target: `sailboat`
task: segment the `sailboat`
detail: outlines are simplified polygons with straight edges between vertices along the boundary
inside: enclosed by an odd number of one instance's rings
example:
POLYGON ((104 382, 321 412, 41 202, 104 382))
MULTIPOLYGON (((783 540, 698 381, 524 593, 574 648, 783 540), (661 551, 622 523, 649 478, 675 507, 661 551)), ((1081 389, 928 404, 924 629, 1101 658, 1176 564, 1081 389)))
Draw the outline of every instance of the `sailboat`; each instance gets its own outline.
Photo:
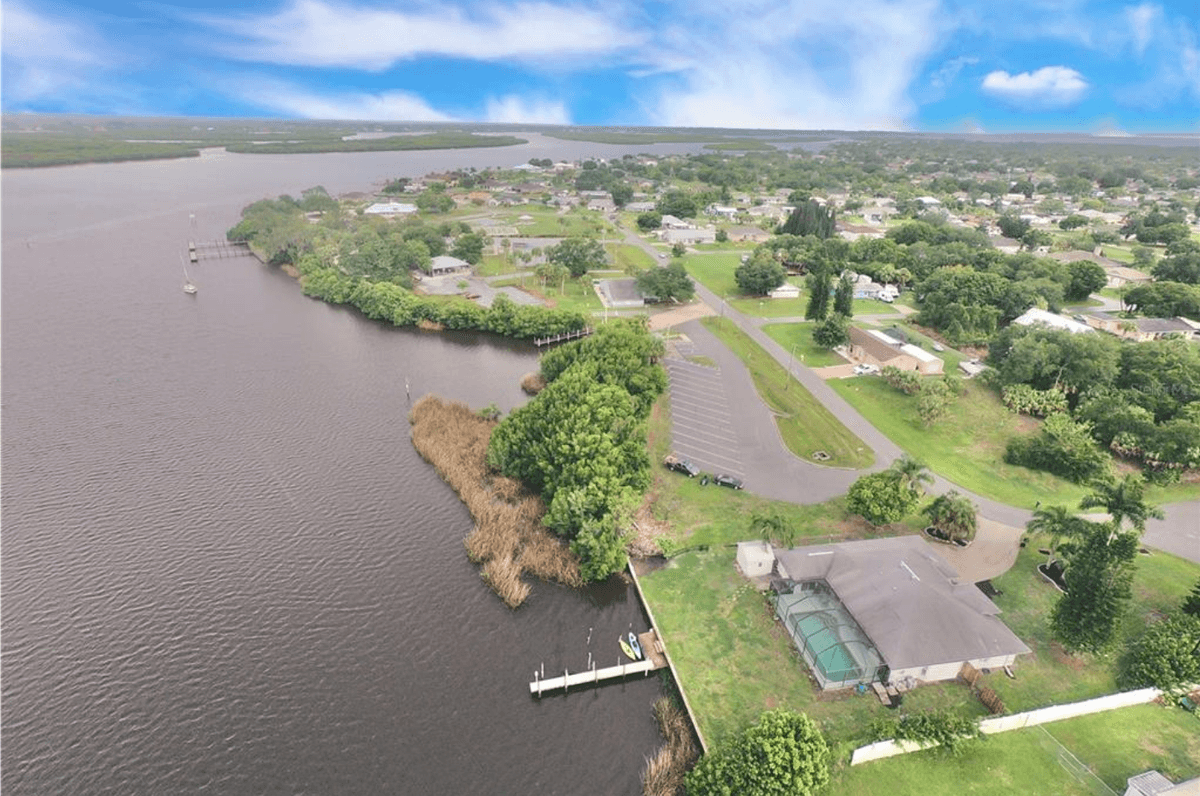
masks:
POLYGON ((190 295, 196 294, 198 289, 195 284, 191 281, 186 269, 186 264, 184 263, 182 255, 180 255, 181 263, 184 273, 185 279, 183 287, 183 291, 190 295))

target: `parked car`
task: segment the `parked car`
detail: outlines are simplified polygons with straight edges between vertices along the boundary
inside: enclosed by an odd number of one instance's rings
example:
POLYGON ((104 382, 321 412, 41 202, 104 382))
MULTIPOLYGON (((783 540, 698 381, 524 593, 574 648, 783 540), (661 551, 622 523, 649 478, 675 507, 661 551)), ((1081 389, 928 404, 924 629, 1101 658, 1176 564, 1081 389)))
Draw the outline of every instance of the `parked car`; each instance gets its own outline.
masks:
POLYGON ((713 480, 718 485, 740 490, 743 489, 743 484, 742 480, 726 474, 717 474, 713 480))
POLYGON ((864 363, 854 366, 853 371, 854 375, 867 375, 874 374, 879 372, 879 367, 873 364, 864 363))
POLYGON ((665 457, 664 464, 667 468, 684 474, 690 477, 694 477, 700 474, 700 468, 695 465, 686 459, 678 457, 672 454, 665 457))

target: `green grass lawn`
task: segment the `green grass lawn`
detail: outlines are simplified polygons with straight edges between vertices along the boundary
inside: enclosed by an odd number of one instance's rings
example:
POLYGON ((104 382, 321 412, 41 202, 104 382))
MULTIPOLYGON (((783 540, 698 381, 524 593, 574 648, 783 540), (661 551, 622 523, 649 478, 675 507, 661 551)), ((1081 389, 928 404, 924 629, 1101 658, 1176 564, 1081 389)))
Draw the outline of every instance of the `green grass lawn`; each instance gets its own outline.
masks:
MULTIPOLYGON (((515 226, 520 237, 564 237, 580 235, 609 235, 615 233, 615 229, 600 212, 578 209, 559 215, 556 208, 535 204, 524 205, 492 211, 489 215, 500 225, 515 226), (524 214, 532 217, 533 221, 523 221, 519 220, 524 214)), ((477 216, 480 208, 475 208, 477 216)))
POLYGON ((589 277, 579 279, 566 279, 561 291, 558 285, 551 284, 543 288, 537 277, 516 278, 494 282, 493 287, 515 286, 520 287, 532 295, 544 301, 551 307, 576 311, 586 314, 602 311, 603 306, 592 285, 589 277))
POLYGON ((482 261, 474 268, 476 275, 488 277, 514 273, 526 270, 532 270, 532 267, 519 261, 515 262, 510 262, 507 256, 502 254, 498 255, 484 254, 482 261))
MULTIPOLYGON (((1077 701, 1119 691, 1116 679, 1116 657, 1066 656, 1051 636, 1048 621, 1049 613, 1061 594, 1035 570, 1047 557, 1037 551, 1045 546, 1046 539, 1033 537, 1021 551, 1013 568, 992 582, 1003 594, 993 600, 1003 611, 1000 616, 1007 626, 1030 647, 1034 653, 1018 657, 1013 680, 998 671, 985 676, 985 681, 1001 698, 1010 712, 1019 712, 1058 703, 1077 701)), ((1177 606, 1200 577, 1200 566, 1166 553, 1156 552, 1136 560, 1133 601, 1120 627, 1117 649, 1121 649, 1161 613, 1177 606)))
POLYGON ((736 253, 718 253, 716 254, 691 254, 683 258, 684 265, 690 275, 719 296, 739 297, 741 293, 734 278, 734 271, 741 263, 741 255, 736 253))
POLYGON ((833 351, 813 343, 812 334, 815 324, 808 322, 803 323, 781 323, 764 325, 763 330, 784 348, 794 353, 806 366, 816 368, 843 364, 847 361, 833 351))
POLYGON ((607 244, 605 248, 611 259, 614 268, 628 272, 650 268, 656 265, 655 260, 640 247, 628 244, 607 244))
POLYGON ((930 427, 926 427, 917 414, 915 396, 906 396, 888 386, 880 377, 830 381, 829 385, 851 404, 876 427, 912 456, 955 483, 976 493, 1008 504, 1033 508, 1037 502, 1076 506, 1087 490, 1083 487, 1048 474, 1006 464, 1002 459, 1007 440, 1022 429, 1031 430, 1037 421, 1008 412, 994 392, 976 383, 969 383, 966 394, 958 400, 947 416, 930 427))
POLYGON ((956 759, 934 749, 836 770, 827 792, 845 796, 874 796, 883 792, 895 796, 956 796, 963 794, 1006 796, 1013 794, 1055 794, 1089 796, 1104 791, 1089 774, 1078 778, 1059 763, 1060 748, 1064 747, 1115 793, 1124 793, 1127 778, 1153 768, 1177 782, 1200 775, 1200 722, 1185 712, 1152 705, 1140 705, 990 736, 956 759))
POLYGON ((836 467, 865 468, 874 462, 874 452, 843 425, 793 377, 758 345, 725 318, 707 317, 701 322, 745 363, 750 371, 759 394, 776 415, 776 422, 786 446, 796 455, 810 462, 813 451, 825 450, 832 458, 823 464, 836 467))

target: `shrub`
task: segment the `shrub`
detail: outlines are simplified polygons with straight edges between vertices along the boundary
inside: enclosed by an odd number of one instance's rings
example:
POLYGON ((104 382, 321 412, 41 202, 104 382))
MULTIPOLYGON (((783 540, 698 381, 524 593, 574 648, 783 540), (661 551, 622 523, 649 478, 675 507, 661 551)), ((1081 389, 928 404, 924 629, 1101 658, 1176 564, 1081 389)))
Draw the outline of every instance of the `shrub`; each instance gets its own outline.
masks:
POLYGON ((1085 483, 1101 477, 1108 472, 1109 458, 1090 436, 1090 424, 1076 422, 1065 414, 1054 414, 1047 418, 1038 434, 1011 439, 1003 456, 1007 463, 1049 472, 1077 483, 1085 483))
POLYGON ((816 724, 805 715, 778 708, 762 714, 757 722, 726 745, 703 756, 686 778, 688 796, 724 796, 731 793, 740 796, 809 796, 824 787, 829 781, 830 752, 827 743, 816 724))
POLYGON ((1153 625, 1131 646, 1126 667, 1122 675, 1123 684, 1131 688, 1153 686, 1165 691, 1200 682, 1200 618, 1179 612, 1153 625))
POLYGON ((847 510, 861 516, 873 525, 880 525, 898 521, 914 509, 919 498, 915 490, 905 484, 899 474, 893 471, 884 471, 863 476, 856 480, 849 490, 847 498, 847 510))
POLYGON ((1019 383, 1003 387, 1001 392, 1004 405, 1012 411, 1037 417, 1045 417, 1051 414, 1068 411, 1068 398, 1061 388, 1055 387, 1045 390, 1038 390, 1027 384, 1019 383))
POLYGON ((885 366, 881 372, 881 376, 888 385, 907 395, 913 395, 921 391, 921 377, 914 371, 903 371, 893 366, 885 366))
POLYGON ((872 734, 877 740, 894 739, 935 745, 956 756, 960 755, 971 741, 982 737, 978 724, 975 720, 953 714, 944 709, 902 716, 898 719, 878 719, 872 725, 872 734))

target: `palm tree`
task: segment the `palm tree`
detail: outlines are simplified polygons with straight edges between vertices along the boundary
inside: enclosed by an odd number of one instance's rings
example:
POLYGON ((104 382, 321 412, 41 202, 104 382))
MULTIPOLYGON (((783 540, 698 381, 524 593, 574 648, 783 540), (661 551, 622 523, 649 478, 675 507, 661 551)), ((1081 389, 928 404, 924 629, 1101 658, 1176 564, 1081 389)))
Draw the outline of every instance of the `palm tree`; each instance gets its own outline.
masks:
POLYGON ((899 478, 902 484, 919 495, 924 495, 924 485, 933 483, 933 477, 924 464, 905 454, 893 462, 890 468, 899 478))
POLYGON ((1050 506, 1035 510, 1033 518, 1026 526, 1027 532, 1046 534, 1051 538, 1048 543, 1049 553, 1045 566, 1049 568, 1055 561, 1059 546, 1066 539, 1076 536, 1080 531, 1083 520, 1075 515, 1064 506, 1050 506))
POLYGON ((750 527, 753 532, 761 534, 772 541, 779 541, 783 546, 790 547, 794 544, 796 531, 789 521, 778 511, 770 510, 752 512, 750 527))
POLYGON ((1080 503, 1081 508, 1103 507, 1110 516, 1114 534, 1120 532, 1126 519, 1139 535, 1145 531, 1146 522, 1152 518, 1161 519, 1165 516, 1161 510, 1148 504, 1144 499, 1145 483, 1140 474, 1131 473, 1119 480, 1100 480, 1092 484, 1093 492, 1085 496, 1080 503))
POLYGON ((957 540, 969 541, 974 538, 977 526, 977 510, 974 504, 966 497, 953 490, 936 498, 922 512, 929 518, 932 525, 946 533, 952 541, 957 540))

